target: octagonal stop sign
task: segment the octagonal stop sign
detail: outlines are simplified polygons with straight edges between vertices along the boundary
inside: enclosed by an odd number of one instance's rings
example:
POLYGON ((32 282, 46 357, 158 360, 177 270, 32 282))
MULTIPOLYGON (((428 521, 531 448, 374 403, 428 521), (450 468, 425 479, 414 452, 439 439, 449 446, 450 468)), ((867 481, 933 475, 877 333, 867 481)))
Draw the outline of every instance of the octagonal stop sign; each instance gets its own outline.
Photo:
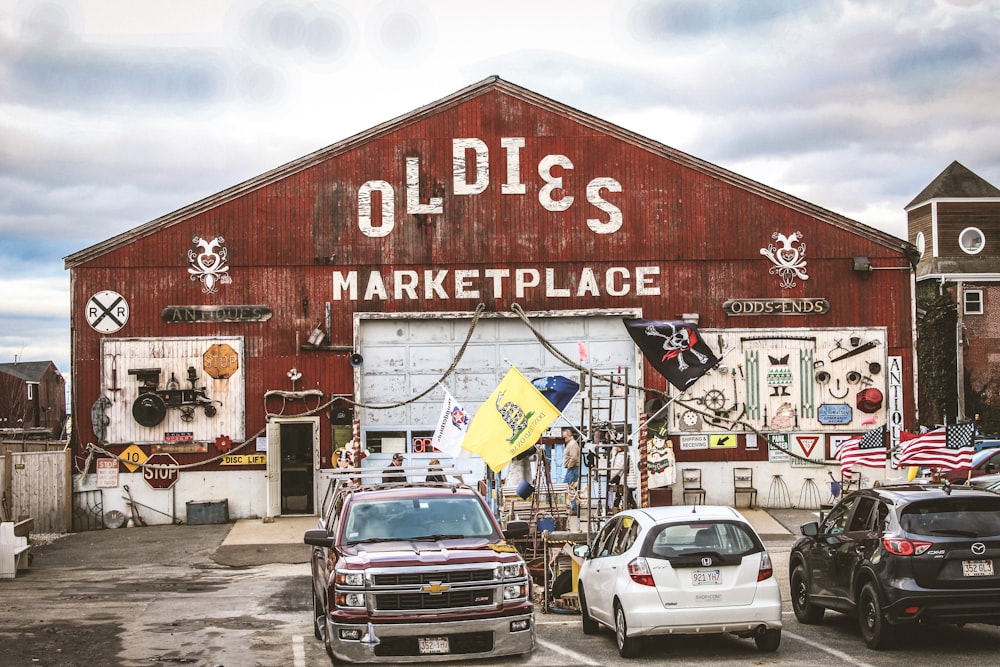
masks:
POLYGON ((143 469, 143 477, 150 487, 157 489, 169 489, 176 483, 178 476, 178 463, 171 454, 161 452, 152 454, 145 462, 143 469))

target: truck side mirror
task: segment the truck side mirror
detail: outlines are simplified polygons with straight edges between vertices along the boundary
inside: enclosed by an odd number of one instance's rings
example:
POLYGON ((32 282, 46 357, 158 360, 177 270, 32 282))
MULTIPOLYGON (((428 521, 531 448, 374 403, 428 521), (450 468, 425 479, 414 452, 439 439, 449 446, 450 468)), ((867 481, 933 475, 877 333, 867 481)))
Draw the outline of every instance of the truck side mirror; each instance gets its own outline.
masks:
POLYGON ((309 545, 330 548, 333 546, 333 538, 329 535, 325 529, 310 529, 305 532, 304 539, 304 543, 309 545))

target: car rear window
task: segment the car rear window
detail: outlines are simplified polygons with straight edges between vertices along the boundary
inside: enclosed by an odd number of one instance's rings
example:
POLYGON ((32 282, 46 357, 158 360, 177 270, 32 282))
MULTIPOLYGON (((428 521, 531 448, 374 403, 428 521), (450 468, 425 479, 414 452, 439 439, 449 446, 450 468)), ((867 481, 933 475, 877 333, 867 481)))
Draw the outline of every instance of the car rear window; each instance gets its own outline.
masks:
POLYGON ((701 522, 667 524, 654 527, 645 545, 643 556, 655 558, 671 558, 709 551, 725 556, 730 555, 741 556, 764 549, 754 534, 743 524, 735 522, 701 522))
POLYGON ((1000 498, 957 498, 953 496, 944 499, 914 503, 906 507, 900 517, 900 525, 905 531, 915 534, 929 536, 948 536, 976 538, 1000 536, 1000 498))

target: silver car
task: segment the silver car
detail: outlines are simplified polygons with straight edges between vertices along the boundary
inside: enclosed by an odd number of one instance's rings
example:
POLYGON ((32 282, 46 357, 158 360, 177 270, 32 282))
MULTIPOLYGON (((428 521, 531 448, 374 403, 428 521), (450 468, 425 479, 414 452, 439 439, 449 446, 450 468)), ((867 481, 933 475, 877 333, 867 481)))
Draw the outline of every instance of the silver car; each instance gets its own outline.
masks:
POLYGON ((602 625, 614 630, 620 656, 633 658, 639 654, 641 637, 653 635, 727 633, 753 638, 761 651, 777 651, 781 637, 781 598, 770 557, 754 528, 736 509, 720 506, 672 506, 627 510, 616 515, 607 522, 591 544, 575 547, 574 554, 583 559, 579 573, 578 588, 583 633, 596 634, 602 625))

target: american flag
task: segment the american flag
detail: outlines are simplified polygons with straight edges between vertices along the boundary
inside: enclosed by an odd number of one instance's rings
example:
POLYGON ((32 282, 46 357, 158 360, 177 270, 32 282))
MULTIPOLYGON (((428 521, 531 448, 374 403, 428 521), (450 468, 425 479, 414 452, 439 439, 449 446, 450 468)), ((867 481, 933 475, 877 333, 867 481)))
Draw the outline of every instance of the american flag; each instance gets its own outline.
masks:
POLYGON ((970 467, 974 450, 975 422, 964 423, 951 425, 922 434, 901 443, 899 466, 929 466, 955 470, 970 467))
POLYGON ((870 467, 886 467, 886 426, 882 425, 860 436, 844 441, 836 452, 835 456, 841 463, 841 469, 842 475, 850 475, 850 467, 856 463, 870 467))

